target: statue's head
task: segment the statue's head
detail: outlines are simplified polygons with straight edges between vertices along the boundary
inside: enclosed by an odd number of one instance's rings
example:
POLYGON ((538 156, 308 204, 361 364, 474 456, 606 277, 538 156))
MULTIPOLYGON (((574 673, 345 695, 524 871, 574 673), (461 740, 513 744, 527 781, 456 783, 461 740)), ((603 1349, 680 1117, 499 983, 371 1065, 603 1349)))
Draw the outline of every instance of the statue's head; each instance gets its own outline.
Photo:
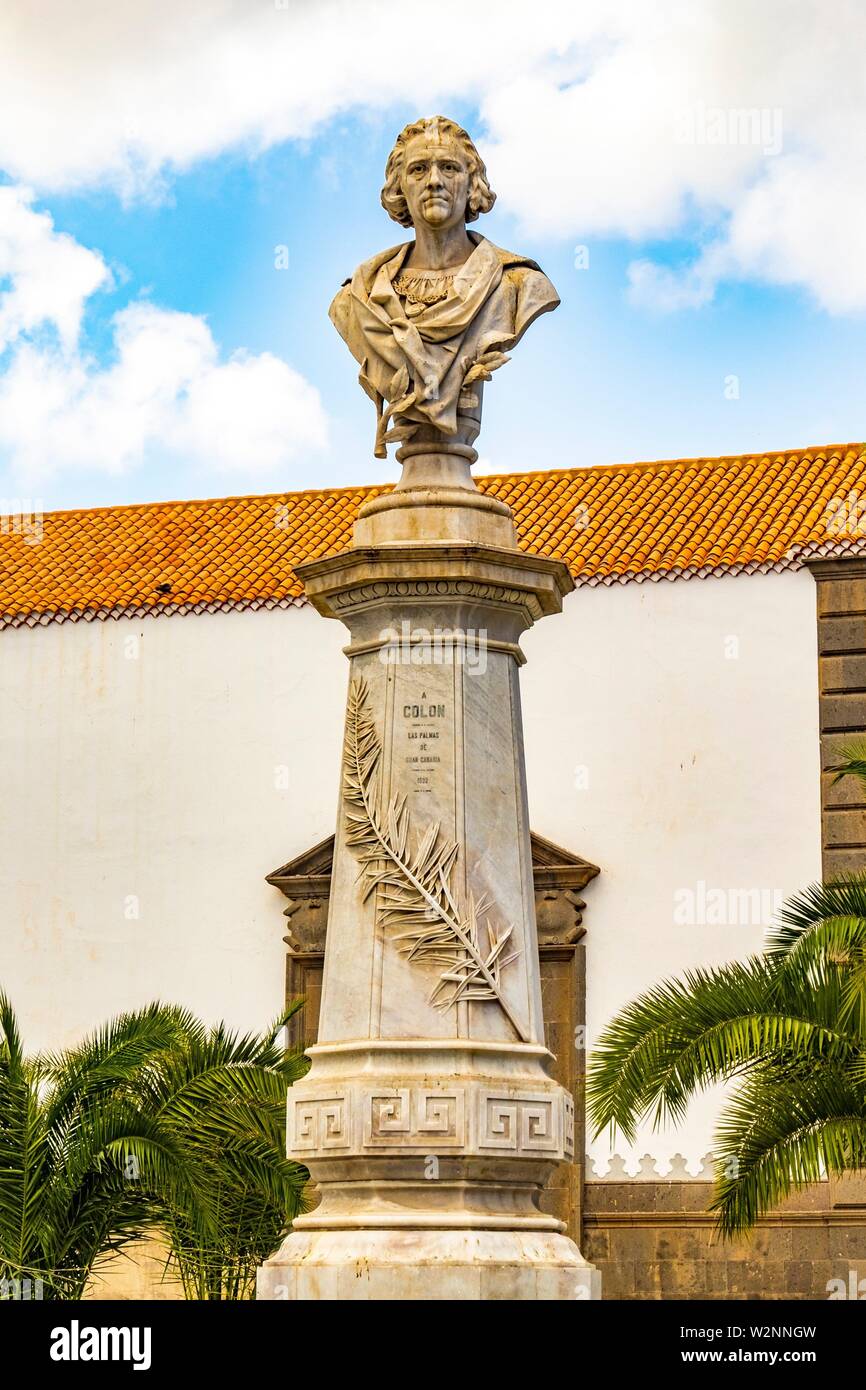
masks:
POLYGON ((484 164, 467 132, 453 121, 438 115, 406 125, 398 137, 386 164, 386 181, 381 194, 382 205, 394 220, 407 227, 423 221, 433 228, 444 230, 475 219, 492 208, 496 197, 489 184, 484 164))

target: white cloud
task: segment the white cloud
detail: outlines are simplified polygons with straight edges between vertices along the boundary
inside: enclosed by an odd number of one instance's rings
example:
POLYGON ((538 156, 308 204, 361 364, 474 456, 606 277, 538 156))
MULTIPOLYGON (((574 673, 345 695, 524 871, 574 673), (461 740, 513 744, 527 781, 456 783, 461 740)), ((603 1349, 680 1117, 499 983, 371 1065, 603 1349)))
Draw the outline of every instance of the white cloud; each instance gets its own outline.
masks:
POLYGON ((866 46, 866 7, 854 0, 677 0, 537 0, 530 9, 515 0, 439 0, 434 22, 396 0, 183 0, 154 0, 138 7, 91 0, 45 12, 27 0, 7 0, 0 15, 0 167, 44 192, 110 183, 128 197, 150 192, 175 171, 231 148, 254 151, 310 133, 338 112, 412 102, 423 113, 457 100, 478 103, 482 116, 479 133, 502 204, 519 215, 529 235, 679 239, 709 248, 678 277, 668 269, 653 275, 640 263, 631 275, 644 301, 670 307, 709 298, 720 276, 737 276, 806 287, 829 311, 866 308, 866 259, 859 254, 866 190, 860 171, 866 149, 866 86, 852 78, 852 64, 866 46))
POLYGON ((715 281, 711 273, 705 273, 703 260, 680 272, 645 259, 632 261, 628 268, 629 296, 633 304, 663 312, 670 312, 687 308, 698 308, 710 301, 714 294, 715 281))
POLYGON ((23 333, 31 333, 49 324, 56 330, 65 349, 72 350, 77 340, 85 301, 97 290, 110 286, 111 276, 102 258, 65 234, 56 232, 49 214, 35 212, 30 205, 34 196, 30 190, 3 185, 0 189, 0 353, 23 333))
POLYGON ((274 355, 236 352, 224 362, 205 319, 136 301, 113 316, 114 352, 108 366, 93 361, 79 345, 80 320, 88 297, 111 281, 102 258, 54 229, 50 216, 32 210, 28 192, 0 187, 0 272, 10 287, 0 294, 0 453, 15 480, 28 487, 70 468, 121 473, 158 455, 175 457, 185 466, 261 479, 326 443, 326 420, 317 391, 303 377, 274 355))
POLYGON ((275 474, 281 466, 324 447, 328 433, 318 391, 283 361, 267 352, 253 356, 238 352, 227 363, 199 372, 189 386, 184 408, 178 415, 174 435, 174 449, 185 457, 197 458, 223 472, 237 470, 275 474))
POLYGON ((859 229, 866 217, 866 185, 857 173, 866 153, 866 89, 849 81, 850 55, 866 46, 866 9, 842 0, 831 9, 812 0, 754 5, 706 0, 689 4, 649 4, 631 13, 616 42, 599 53, 585 81, 556 85, 545 74, 521 77, 488 96, 482 107, 490 138, 485 146, 489 164, 529 231, 561 236, 683 239, 705 247, 679 272, 638 259, 629 271, 632 298, 661 309, 700 305, 711 298, 720 279, 731 276, 805 287, 830 312, 866 309, 866 259, 861 255, 859 229))
POLYGON ((863 252, 862 228, 866 222, 866 185, 857 174, 852 154, 857 151, 856 163, 863 164, 863 148, 841 141, 840 145, 820 158, 794 154, 776 163, 767 178, 748 190, 732 214, 724 246, 737 272, 782 285, 808 285, 825 308, 832 312, 866 311, 866 256, 863 252))
POLYGON ((44 191, 84 186, 107 180, 129 193, 144 188, 166 168, 184 169, 194 161, 242 144, 259 149, 290 138, 307 136, 318 123, 357 104, 417 100, 425 107, 438 96, 470 94, 551 55, 551 20, 566 21, 565 38, 588 27, 561 5, 549 7, 548 23, 526 22, 525 6, 513 0, 464 6, 455 0, 441 0, 433 22, 394 0, 188 0, 151 0, 145 5, 118 5, 115 0, 80 0, 76 6, 55 6, 50 20, 27 0, 7 0, 0 12, 0 164, 19 180, 34 183, 44 191))

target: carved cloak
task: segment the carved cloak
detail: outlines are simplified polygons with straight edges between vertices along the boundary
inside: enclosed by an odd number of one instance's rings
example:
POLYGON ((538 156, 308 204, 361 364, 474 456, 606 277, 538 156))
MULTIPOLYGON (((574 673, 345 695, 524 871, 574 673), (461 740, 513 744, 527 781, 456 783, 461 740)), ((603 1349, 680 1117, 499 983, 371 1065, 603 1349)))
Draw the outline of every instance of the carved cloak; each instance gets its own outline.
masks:
POLYGON ((411 437, 416 424, 429 424, 450 437, 458 431, 458 408, 476 404, 470 389, 473 381, 490 379, 490 373, 509 359, 505 355, 541 313, 555 309, 560 301, 552 284, 534 261, 506 252, 477 233, 467 233, 476 246, 465 263, 456 269, 447 296, 408 317, 394 284, 413 242, 389 248, 361 264, 337 293, 330 308, 330 317, 360 366, 359 381, 376 404, 379 417, 375 454, 384 458, 386 442, 411 437), (392 417, 398 423, 389 430, 392 417))

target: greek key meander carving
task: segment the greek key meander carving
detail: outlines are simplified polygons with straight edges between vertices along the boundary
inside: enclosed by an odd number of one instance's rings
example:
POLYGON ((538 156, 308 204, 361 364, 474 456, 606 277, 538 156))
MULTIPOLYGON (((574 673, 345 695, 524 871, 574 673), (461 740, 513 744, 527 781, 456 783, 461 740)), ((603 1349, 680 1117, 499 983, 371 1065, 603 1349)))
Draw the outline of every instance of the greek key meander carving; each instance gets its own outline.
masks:
POLYGON ((346 1148, 349 1142, 345 1095, 339 1095, 307 1101, 296 1101, 294 1107, 295 1128, 294 1145, 298 1151, 323 1151, 346 1148))
POLYGON ((402 1088, 396 1092, 372 1093, 363 1099, 364 1146, 393 1146, 395 1139, 398 1143, 405 1138, 438 1145, 461 1146, 465 1143, 465 1097, 463 1091, 447 1092, 402 1088))
POLYGON ((353 1087, 320 1097, 298 1098, 291 1107, 290 1151, 301 1157, 337 1156, 340 1151, 417 1150, 426 1153, 448 1150, 515 1156, 574 1157, 574 1104, 566 1091, 505 1093, 467 1083, 442 1089, 425 1087, 353 1087))

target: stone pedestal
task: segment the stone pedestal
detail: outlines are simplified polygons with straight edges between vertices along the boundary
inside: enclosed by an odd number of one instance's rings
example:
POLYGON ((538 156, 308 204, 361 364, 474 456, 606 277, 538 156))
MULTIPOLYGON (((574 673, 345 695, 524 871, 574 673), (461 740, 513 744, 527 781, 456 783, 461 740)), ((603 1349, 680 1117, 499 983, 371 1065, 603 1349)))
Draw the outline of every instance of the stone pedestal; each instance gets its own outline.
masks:
POLYGON ((520 634, 538 618, 558 612, 572 582, 564 564, 518 550, 509 508, 479 493, 468 471, 475 452, 461 441, 436 450, 422 439, 402 449, 403 477, 396 491, 367 503, 358 517, 352 551, 302 566, 307 594, 322 614, 342 619, 350 631, 350 677, 340 813, 336 836, 319 1033, 309 1075, 288 1092, 288 1153, 308 1166, 322 1196, 316 1211, 297 1219, 283 1247, 259 1272, 259 1297, 387 1299, 598 1298, 598 1278, 555 1218, 540 1211, 538 1195, 555 1162, 573 1154, 574 1102, 550 1074, 551 1055, 544 1045, 518 679, 520 634))

